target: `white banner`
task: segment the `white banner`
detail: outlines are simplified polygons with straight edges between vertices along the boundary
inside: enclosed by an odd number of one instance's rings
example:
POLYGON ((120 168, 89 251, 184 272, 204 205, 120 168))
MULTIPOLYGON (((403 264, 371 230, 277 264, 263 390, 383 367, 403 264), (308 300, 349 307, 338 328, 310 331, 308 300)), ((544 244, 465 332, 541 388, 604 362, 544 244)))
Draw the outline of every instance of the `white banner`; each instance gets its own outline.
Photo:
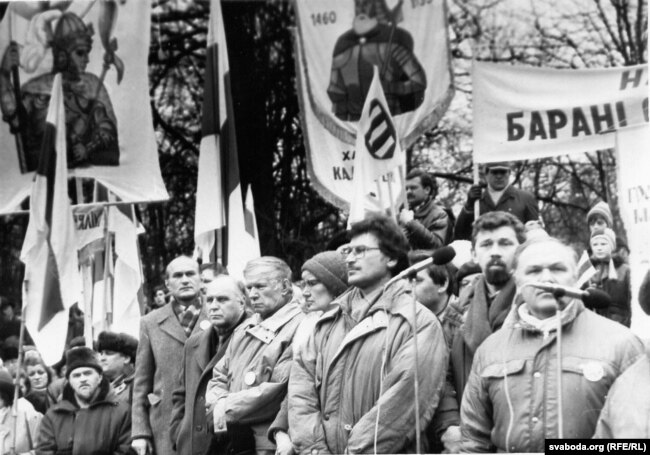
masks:
POLYGON ((341 207, 347 208, 352 194, 352 173, 357 125, 372 78, 374 65, 379 68, 383 90, 403 148, 408 147, 424 132, 432 128, 444 114, 453 96, 452 75, 449 60, 446 8, 444 0, 423 0, 367 2, 352 2, 348 0, 295 0, 298 27, 296 39, 297 71, 305 140, 311 182, 324 198, 341 207))
POLYGON ((650 317, 643 312, 638 303, 638 294, 640 285, 650 265, 650 181, 648 177, 650 170, 650 127, 642 126, 617 133, 618 195, 619 204, 627 235, 630 252, 629 264, 631 271, 632 293, 632 329, 640 336, 647 339, 650 335, 650 317))
POLYGON ((586 152, 615 147, 615 138, 613 134, 601 134, 607 131, 613 131, 648 122, 648 65, 604 69, 566 70, 526 67, 480 62, 475 62, 473 70, 473 92, 474 158, 476 162, 512 161, 586 152))
POLYGON ((168 198, 160 173, 149 98, 148 67, 151 3, 145 0, 124 2, 109 1, 37 2, 11 2, 0 25, 0 106, 3 116, 0 126, 0 162, 0 214, 15 211, 24 199, 28 197, 44 129, 44 120, 53 78, 56 72, 62 73, 66 111, 67 148, 69 176, 95 178, 125 202, 163 200, 168 198), (18 71, 11 70, 18 63, 18 71))

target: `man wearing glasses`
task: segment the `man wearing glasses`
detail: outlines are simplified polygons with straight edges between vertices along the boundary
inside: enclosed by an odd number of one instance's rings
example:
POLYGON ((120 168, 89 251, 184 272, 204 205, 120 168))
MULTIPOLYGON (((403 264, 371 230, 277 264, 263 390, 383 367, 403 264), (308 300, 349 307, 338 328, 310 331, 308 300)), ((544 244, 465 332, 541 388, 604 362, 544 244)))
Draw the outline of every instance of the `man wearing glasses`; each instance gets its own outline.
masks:
POLYGON ((375 215, 352 225, 350 243, 339 250, 346 260, 350 289, 335 300, 332 307, 319 319, 305 346, 297 352, 292 368, 289 389, 289 432, 296 453, 402 453, 415 451, 416 431, 416 399, 414 391, 416 369, 419 383, 418 398, 420 431, 424 430, 437 407, 444 382, 448 353, 441 326, 433 314, 418 303, 414 319, 413 297, 408 284, 402 280, 390 283, 390 279, 408 266, 408 242, 396 223, 385 216, 375 215), (417 355, 414 343, 414 331, 417 335, 417 355))
POLYGON ((248 262, 244 270, 244 278, 250 301, 256 316, 243 322, 232 335, 231 341, 223 357, 214 367, 212 377, 207 386, 206 399, 207 412, 212 415, 216 444, 209 453, 265 454, 274 455, 276 447, 267 437, 268 428, 275 418, 286 395, 293 353, 292 342, 294 335, 304 316, 297 302, 293 300, 290 268, 285 262, 275 257, 266 256, 248 262))
POLYGON ((503 211, 511 214, 518 218, 524 224, 530 221, 537 221, 539 217, 537 202, 533 194, 529 192, 515 188, 510 183, 511 170, 509 162, 486 163, 484 172, 487 187, 483 184, 472 185, 469 190, 466 203, 459 213, 455 228, 455 240, 470 240, 472 232, 472 224, 475 218, 474 209, 475 201, 479 200, 479 214, 495 211, 503 211))

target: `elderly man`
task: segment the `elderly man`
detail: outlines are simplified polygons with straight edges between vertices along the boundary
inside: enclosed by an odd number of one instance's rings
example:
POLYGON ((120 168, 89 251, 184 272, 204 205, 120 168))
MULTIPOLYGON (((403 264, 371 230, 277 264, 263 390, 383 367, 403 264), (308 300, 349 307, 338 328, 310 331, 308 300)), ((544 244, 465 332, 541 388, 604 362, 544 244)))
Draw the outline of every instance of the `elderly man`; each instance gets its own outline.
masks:
POLYGON ((212 377, 212 369, 223 356, 231 338, 233 331, 251 314, 246 311, 250 304, 244 285, 232 277, 225 275, 219 275, 206 285, 205 306, 213 329, 200 332, 189 338, 184 348, 183 367, 180 372, 177 387, 173 394, 173 410, 170 434, 172 443, 178 454, 185 455, 206 454, 213 439, 208 427, 211 426, 211 416, 207 416, 210 420, 210 425, 206 419, 205 406, 205 394, 208 382, 212 377))
POLYGON ((459 306, 465 313, 465 319, 460 328, 454 332, 451 344, 451 359, 450 366, 458 400, 462 397, 464 388, 471 369, 474 354, 479 345, 492 333, 500 328, 510 309, 515 295, 515 285, 512 276, 512 268, 516 249, 525 239, 524 226, 516 217, 504 212, 489 212, 479 217, 474 224, 472 239, 472 251, 473 259, 481 269, 481 275, 474 283, 472 288, 466 290, 461 296, 459 306))
POLYGON ((66 353, 66 374, 68 381, 64 388, 61 401, 50 408, 42 419, 37 437, 36 454, 68 454, 72 455, 103 454, 128 454, 130 449, 130 411, 127 403, 121 402, 117 399, 106 377, 102 375, 102 368, 96 358, 95 352, 85 347, 76 347, 66 353))
POLYGON ((543 452, 546 438, 584 439, 592 436, 609 390, 614 380, 642 354, 643 346, 639 339, 626 328, 585 309, 582 301, 566 297, 559 297, 539 286, 550 285, 567 287, 576 286, 577 266, 575 252, 556 239, 545 237, 532 240, 518 247, 514 279, 524 302, 511 311, 501 330, 494 333, 478 348, 461 407, 462 452, 543 452), (562 408, 558 410, 560 392, 563 397, 562 408), (558 377, 557 362, 561 360, 561 373, 558 377), (557 425, 561 419, 563 423, 561 432, 557 425))
POLYGON ((403 228, 410 244, 413 249, 434 249, 451 242, 453 238, 453 222, 445 208, 434 202, 438 188, 434 177, 421 170, 413 170, 407 176, 405 188, 409 208, 404 208, 399 215, 399 223, 403 228))
POLYGON ((483 185, 472 185, 469 190, 466 203, 459 213, 455 228, 455 239, 470 239, 474 217, 474 202, 479 200, 479 214, 496 211, 502 211, 512 214, 523 223, 539 219, 537 201, 532 193, 512 187, 510 180, 511 171, 509 162, 486 163, 484 170, 487 187, 483 192, 483 185))
POLYGON ((275 454, 275 446, 267 437, 268 428, 275 418, 286 395, 292 356, 292 339, 304 315, 298 303, 292 300, 291 270, 285 262, 275 257, 262 257, 248 262, 244 270, 244 278, 252 306, 257 316, 244 322, 234 334, 223 358, 218 362, 213 371, 213 377, 208 384, 206 395, 207 410, 213 417, 214 431, 218 442, 217 453, 260 454, 275 454))
POLYGON ((174 453, 169 435, 172 410, 172 394, 177 380, 179 367, 182 363, 184 345, 190 336, 202 330, 202 322, 206 320, 206 314, 201 304, 200 291, 199 266, 195 261, 186 256, 180 256, 170 262, 167 268, 165 284, 170 294, 170 303, 148 314, 141 319, 139 342, 136 359, 136 373, 134 382, 132 416, 133 416, 132 445, 138 455, 153 453, 157 455, 169 455, 174 453))
POLYGON ((103 369, 103 373, 111 383, 116 396, 119 400, 127 403, 130 407, 132 402, 133 382, 135 374, 135 363, 138 340, 128 334, 105 331, 99 334, 97 342, 96 350, 99 354, 100 363, 103 369))
POLYGON ((289 432, 295 448, 300 453, 394 453, 414 451, 416 439, 416 402, 419 406, 420 429, 423 433, 436 410, 444 383, 448 353, 440 323, 429 310, 417 303, 414 317, 414 298, 408 285, 402 280, 390 283, 391 278, 408 266, 408 242, 396 223, 384 216, 376 215, 354 224, 351 230, 351 243, 340 250, 346 259, 349 285, 353 287, 334 301, 333 307, 321 316, 305 347, 298 352, 292 368, 289 389, 289 432), (417 371, 419 382, 419 395, 414 397, 414 380, 417 371), (417 335, 417 356, 414 342, 414 331, 417 335))

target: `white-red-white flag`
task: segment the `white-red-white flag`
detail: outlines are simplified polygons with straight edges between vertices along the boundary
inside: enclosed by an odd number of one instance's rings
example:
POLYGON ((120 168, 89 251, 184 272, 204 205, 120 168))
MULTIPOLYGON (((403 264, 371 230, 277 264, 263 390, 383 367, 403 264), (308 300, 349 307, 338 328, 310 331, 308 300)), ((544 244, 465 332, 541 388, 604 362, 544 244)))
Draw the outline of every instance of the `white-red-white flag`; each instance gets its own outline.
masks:
POLYGON ((395 209, 403 186, 399 178, 398 169, 405 166, 405 156, 401 149, 397 133, 380 81, 377 67, 375 67, 372 82, 359 120, 355 151, 353 177, 353 192, 348 223, 352 223, 363 219, 368 212, 385 210, 391 208, 395 209))
POLYGON ((211 253, 216 246, 217 252, 216 257, 220 259, 224 265, 236 272, 241 260, 242 249, 238 243, 242 228, 246 226, 244 202, 242 195, 230 86, 230 76, 227 49, 220 0, 211 0, 202 124, 202 137, 200 148, 195 221, 195 245, 200 251, 204 262, 212 262, 211 253), (220 244, 215 246, 218 237, 220 244))
POLYGON ((68 324, 68 309, 79 299, 81 286, 74 223, 68 196, 66 141, 64 102, 61 83, 61 75, 57 74, 54 79, 39 162, 31 191, 29 223, 20 258, 25 264, 25 275, 23 305, 25 324, 45 362, 50 365, 60 360, 64 349, 68 324))

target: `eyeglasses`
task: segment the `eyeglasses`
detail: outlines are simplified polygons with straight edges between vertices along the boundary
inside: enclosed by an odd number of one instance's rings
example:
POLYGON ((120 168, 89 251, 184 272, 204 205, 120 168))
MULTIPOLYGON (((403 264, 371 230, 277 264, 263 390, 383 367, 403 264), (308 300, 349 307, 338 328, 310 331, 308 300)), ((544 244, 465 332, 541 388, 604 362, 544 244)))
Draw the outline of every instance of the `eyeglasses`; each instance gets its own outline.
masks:
POLYGON ((504 175, 510 172, 510 170, 506 169, 499 168, 497 169, 490 169, 489 168, 488 173, 496 175, 504 175))
POLYGON ((366 251, 373 250, 380 250, 380 247, 368 247, 364 245, 360 245, 358 246, 346 246, 339 249, 339 251, 344 258, 347 258, 352 253, 355 258, 359 259, 364 258, 366 251))
POLYGON ((311 280, 303 280, 299 282, 298 281, 298 285, 303 292, 308 286, 311 289, 322 283, 318 280, 314 279, 309 279, 311 280))

